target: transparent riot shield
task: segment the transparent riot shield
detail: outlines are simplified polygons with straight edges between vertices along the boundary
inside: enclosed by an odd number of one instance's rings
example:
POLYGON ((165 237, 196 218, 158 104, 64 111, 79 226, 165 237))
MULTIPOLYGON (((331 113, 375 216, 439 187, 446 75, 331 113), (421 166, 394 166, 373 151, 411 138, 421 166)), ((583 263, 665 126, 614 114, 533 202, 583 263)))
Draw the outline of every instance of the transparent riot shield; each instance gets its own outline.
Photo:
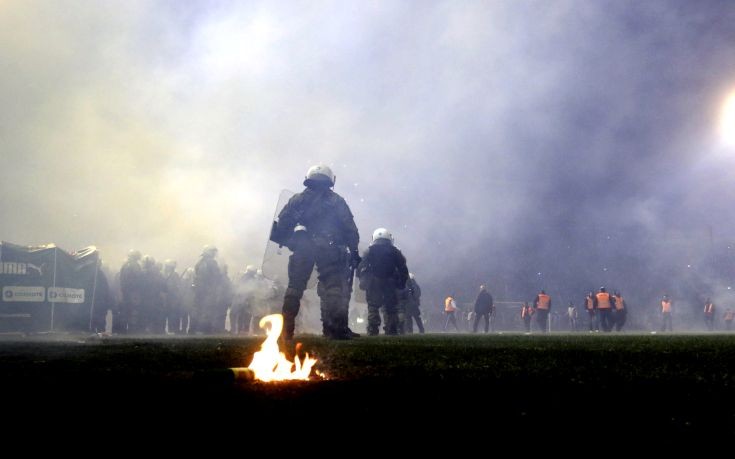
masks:
MULTIPOLYGON (((291 251, 286 247, 280 247, 275 243, 269 239, 267 242, 263 259, 262 266, 263 275, 267 278, 281 283, 285 286, 288 282, 288 262, 291 251)), ((294 192, 287 190, 283 190, 280 194, 274 214, 273 220, 275 220, 290 198, 294 196, 294 192)), ((308 289, 315 288, 317 281, 317 276, 313 271, 306 288, 308 289)))

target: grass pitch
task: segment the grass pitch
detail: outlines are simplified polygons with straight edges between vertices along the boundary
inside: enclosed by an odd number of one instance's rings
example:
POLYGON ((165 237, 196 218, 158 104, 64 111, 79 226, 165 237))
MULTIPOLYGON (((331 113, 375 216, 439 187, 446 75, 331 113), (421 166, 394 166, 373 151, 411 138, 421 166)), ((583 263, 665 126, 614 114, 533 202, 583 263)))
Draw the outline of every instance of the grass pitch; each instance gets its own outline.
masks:
POLYGON ((330 377, 324 381, 269 383, 235 380, 228 368, 246 366, 264 338, 219 337, 173 338, 128 337, 106 338, 65 336, 58 340, 41 337, 0 339, 0 389, 18 414, 52 410, 68 413, 145 413, 170 415, 204 413, 202 419, 240 412, 244 422, 296 422, 341 425, 401 425, 431 429, 451 420, 461 430, 476 424, 487 428, 514 431, 530 428, 562 433, 568 429, 607 429, 616 426, 630 432, 654 431, 703 433, 715 430, 732 432, 735 425, 735 335, 715 334, 677 335, 582 334, 418 335, 395 337, 365 337, 350 341, 330 341, 320 337, 298 336, 303 348, 319 359, 317 366, 330 377))

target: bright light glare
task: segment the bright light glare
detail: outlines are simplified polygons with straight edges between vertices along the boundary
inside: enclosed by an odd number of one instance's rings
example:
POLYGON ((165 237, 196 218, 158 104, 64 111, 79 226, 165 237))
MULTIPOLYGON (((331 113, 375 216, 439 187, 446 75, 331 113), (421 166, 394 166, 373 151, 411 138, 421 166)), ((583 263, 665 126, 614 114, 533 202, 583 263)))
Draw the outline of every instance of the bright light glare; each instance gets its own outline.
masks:
POLYGON ((735 92, 728 96, 723 107, 721 116, 720 129, 723 140, 728 146, 735 146, 735 92))
POLYGON ((261 75, 266 71, 273 58, 273 48, 284 33, 276 22, 266 15, 260 15, 247 22, 235 17, 208 24, 201 30, 202 52, 201 62, 211 75, 222 77, 229 77, 244 72, 248 74, 261 75))

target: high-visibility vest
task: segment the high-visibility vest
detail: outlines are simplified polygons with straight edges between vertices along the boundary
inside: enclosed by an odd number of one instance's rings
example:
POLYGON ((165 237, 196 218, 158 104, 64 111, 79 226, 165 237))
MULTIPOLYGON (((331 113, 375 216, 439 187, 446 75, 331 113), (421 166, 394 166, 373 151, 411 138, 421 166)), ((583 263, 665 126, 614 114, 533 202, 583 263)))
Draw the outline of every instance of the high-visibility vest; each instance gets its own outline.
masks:
POLYGON ((590 310, 590 311, 594 309, 594 302, 591 296, 588 296, 586 299, 586 309, 590 310))
POLYGON ((549 309, 550 302, 550 298, 548 295, 544 294, 539 294, 538 296, 537 307, 538 309, 547 310, 549 309))
POLYGON ((669 300, 663 300, 661 301, 662 311, 664 313, 670 313, 671 311, 671 301, 669 300))
POLYGON ((453 298, 451 297, 447 297, 445 301, 445 312, 454 312, 456 309, 453 298))
POLYGON ((714 310, 714 306, 713 303, 706 303, 704 309, 704 313, 708 315, 709 315, 713 314, 714 310))
POLYGON ((622 296, 614 296, 615 302, 615 309, 619 311, 624 309, 624 300, 622 296))
POLYGON ((609 309, 611 308, 610 299, 610 294, 606 292, 601 292, 596 295, 596 296, 598 304, 598 309, 609 309))

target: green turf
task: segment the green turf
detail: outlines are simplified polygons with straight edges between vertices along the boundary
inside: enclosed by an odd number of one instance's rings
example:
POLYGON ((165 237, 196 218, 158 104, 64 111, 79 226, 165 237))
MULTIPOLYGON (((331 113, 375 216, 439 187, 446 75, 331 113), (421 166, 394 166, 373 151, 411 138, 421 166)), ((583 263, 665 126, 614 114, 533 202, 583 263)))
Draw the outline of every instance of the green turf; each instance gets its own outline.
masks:
POLYGON ((660 423, 684 431, 712 426, 735 427, 735 335, 717 334, 663 335, 552 334, 548 335, 498 334, 494 335, 417 335, 401 337, 365 337, 350 341, 333 341, 311 336, 299 337, 304 349, 319 358, 317 366, 330 377, 327 381, 297 382, 273 384, 233 380, 229 367, 246 366, 263 338, 204 337, 200 338, 103 338, 65 337, 61 342, 45 338, 7 339, 0 341, 0 371, 3 391, 64 408, 69 399, 98 403, 100 393, 111 394, 113 408, 117 403, 126 406, 183 398, 187 404, 200 407, 229 406, 266 417, 299 416, 317 411, 322 418, 346 409, 362 420, 400 413, 422 423, 441 415, 470 415, 476 412, 492 412, 514 426, 553 422, 583 422, 583 413, 610 418, 623 416, 626 423, 660 423))

